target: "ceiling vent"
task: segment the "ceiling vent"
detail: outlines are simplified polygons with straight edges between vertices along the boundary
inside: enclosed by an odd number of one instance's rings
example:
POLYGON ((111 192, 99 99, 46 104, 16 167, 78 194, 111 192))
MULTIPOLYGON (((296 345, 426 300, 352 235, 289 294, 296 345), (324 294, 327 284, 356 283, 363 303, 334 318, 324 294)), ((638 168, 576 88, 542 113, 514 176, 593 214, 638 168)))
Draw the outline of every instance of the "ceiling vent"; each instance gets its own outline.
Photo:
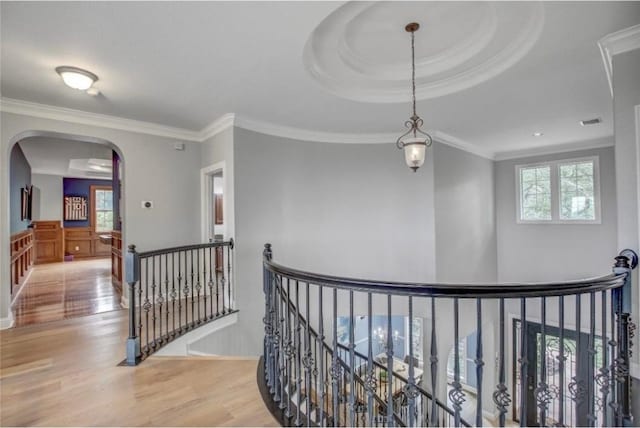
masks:
POLYGON ((593 119, 585 120, 581 120, 580 123, 583 127, 584 126, 596 125, 602 122, 601 118, 595 118, 593 119))

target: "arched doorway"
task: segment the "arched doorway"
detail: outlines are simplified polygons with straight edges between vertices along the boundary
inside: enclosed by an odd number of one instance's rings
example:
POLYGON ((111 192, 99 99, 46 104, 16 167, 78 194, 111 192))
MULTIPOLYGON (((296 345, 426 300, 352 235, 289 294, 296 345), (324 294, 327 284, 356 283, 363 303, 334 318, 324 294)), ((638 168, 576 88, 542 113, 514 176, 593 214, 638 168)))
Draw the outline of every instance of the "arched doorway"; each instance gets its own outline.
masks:
POLYGON ((10 302, 15 326, 95 314, 121 308, 122 286, 123 159, 121 151, 112 142, 96 138, 42 131, 29 131, 15 137, 10 144, 9 172, 10 218, 10 302))

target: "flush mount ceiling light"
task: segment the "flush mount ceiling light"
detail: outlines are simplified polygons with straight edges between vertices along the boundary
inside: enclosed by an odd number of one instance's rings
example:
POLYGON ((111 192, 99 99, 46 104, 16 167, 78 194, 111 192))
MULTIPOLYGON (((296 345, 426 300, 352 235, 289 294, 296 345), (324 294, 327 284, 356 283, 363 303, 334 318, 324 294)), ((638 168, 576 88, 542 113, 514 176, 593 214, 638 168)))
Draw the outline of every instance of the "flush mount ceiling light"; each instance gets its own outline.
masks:
POLYGON ((539 137, 545 135, 541 132, 534 132, 532 135, 535 137, 539 137))
POLYGON ((415 32, 420 28, 419 24, 414 22, 406 25, 405 30, 411 34, 412 81, 412 98, 413 114, 408 121, 405 122, 405 126, 409 129, 397 139, 396 144, 399 149, 404 149, 406 163, 415 173, 418 168, 424 164, 426 148, 432 146, 432 137, 420 129, 424 122, 416 113, 416 99, 415 68, 415 32))
POLYGON ((55 69, 57 73, 61 76, 66 85, 74 89, 85 91, 89 90, 91 87, 98 79, 96 75, 88 71, 76 67, 66 66, 60 66, 55 69))

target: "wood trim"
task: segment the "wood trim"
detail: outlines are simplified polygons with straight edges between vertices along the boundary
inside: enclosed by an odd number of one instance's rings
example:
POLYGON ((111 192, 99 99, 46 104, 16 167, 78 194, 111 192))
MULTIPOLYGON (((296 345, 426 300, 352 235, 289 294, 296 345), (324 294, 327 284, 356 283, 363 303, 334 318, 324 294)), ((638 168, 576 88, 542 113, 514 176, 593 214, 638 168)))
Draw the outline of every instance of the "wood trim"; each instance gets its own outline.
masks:
POLYGON ((60 221, 33 221, 34 238, 34 264, 57 262, 61 262, 64 258, 64 237, 60 221))
MULTIPOLYGON (((111 249, 111 245, 100 242, 100 233, 95 232, 91 227, 64 228, 65 245, 64 249, 66 253, 74 256, 74 259, 85 259, 99 257, 110 257, 111 249)), ((104 234, 109 234, 112 232, 104 232, 104 234)))
POLYGON ((122 235, 121 231, 113 230, 111 233, 111 256, 112 282, 115 288, 119 290, 122 294, 122 235))
POLYGON ((10 236, 10 253, 11 277, 10 292, 12 296, 14 293, 14 286, 20 286, 34 262, 34 254, 33 250, 34 240, 34 233, 32 229, 29 229, 10 236))
MULTIPOLYGON (((95 194, 96 190, 109 190, 113 192, 113 186, 99 185, 90 185, 90 213, 89 217, 90 221, 90 227, 93 232, 95 232, 96 220, 95 218, 96 200, 95 194)), ((109 231, 104 231, 100 233, 106 233, 109 231)), ((116 220, 114 216, 114 223, 116 220)))

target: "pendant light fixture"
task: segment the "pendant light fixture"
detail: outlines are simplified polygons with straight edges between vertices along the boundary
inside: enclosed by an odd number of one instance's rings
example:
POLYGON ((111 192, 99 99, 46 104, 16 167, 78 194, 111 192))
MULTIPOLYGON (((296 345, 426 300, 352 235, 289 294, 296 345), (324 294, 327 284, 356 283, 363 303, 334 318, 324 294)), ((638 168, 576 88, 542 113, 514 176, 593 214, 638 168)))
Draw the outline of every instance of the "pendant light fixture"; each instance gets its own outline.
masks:
POLYGON ((413 114, 408 121, 405 122, 405 126, 409 129, 397 139, 396 144, 399 149, 404 149, 406 163, 415 173, 418 168, 424 164, 426 152, 426 148, 432 146, 432 137, 427 133, 421 130, 424 121, 416 114, 415 77, 415 47, 414 49, 415 32, 420 28, 419 24, 414 22, 406 25, 405 30, 411 34, 412 74, 412 90, 413 114))

